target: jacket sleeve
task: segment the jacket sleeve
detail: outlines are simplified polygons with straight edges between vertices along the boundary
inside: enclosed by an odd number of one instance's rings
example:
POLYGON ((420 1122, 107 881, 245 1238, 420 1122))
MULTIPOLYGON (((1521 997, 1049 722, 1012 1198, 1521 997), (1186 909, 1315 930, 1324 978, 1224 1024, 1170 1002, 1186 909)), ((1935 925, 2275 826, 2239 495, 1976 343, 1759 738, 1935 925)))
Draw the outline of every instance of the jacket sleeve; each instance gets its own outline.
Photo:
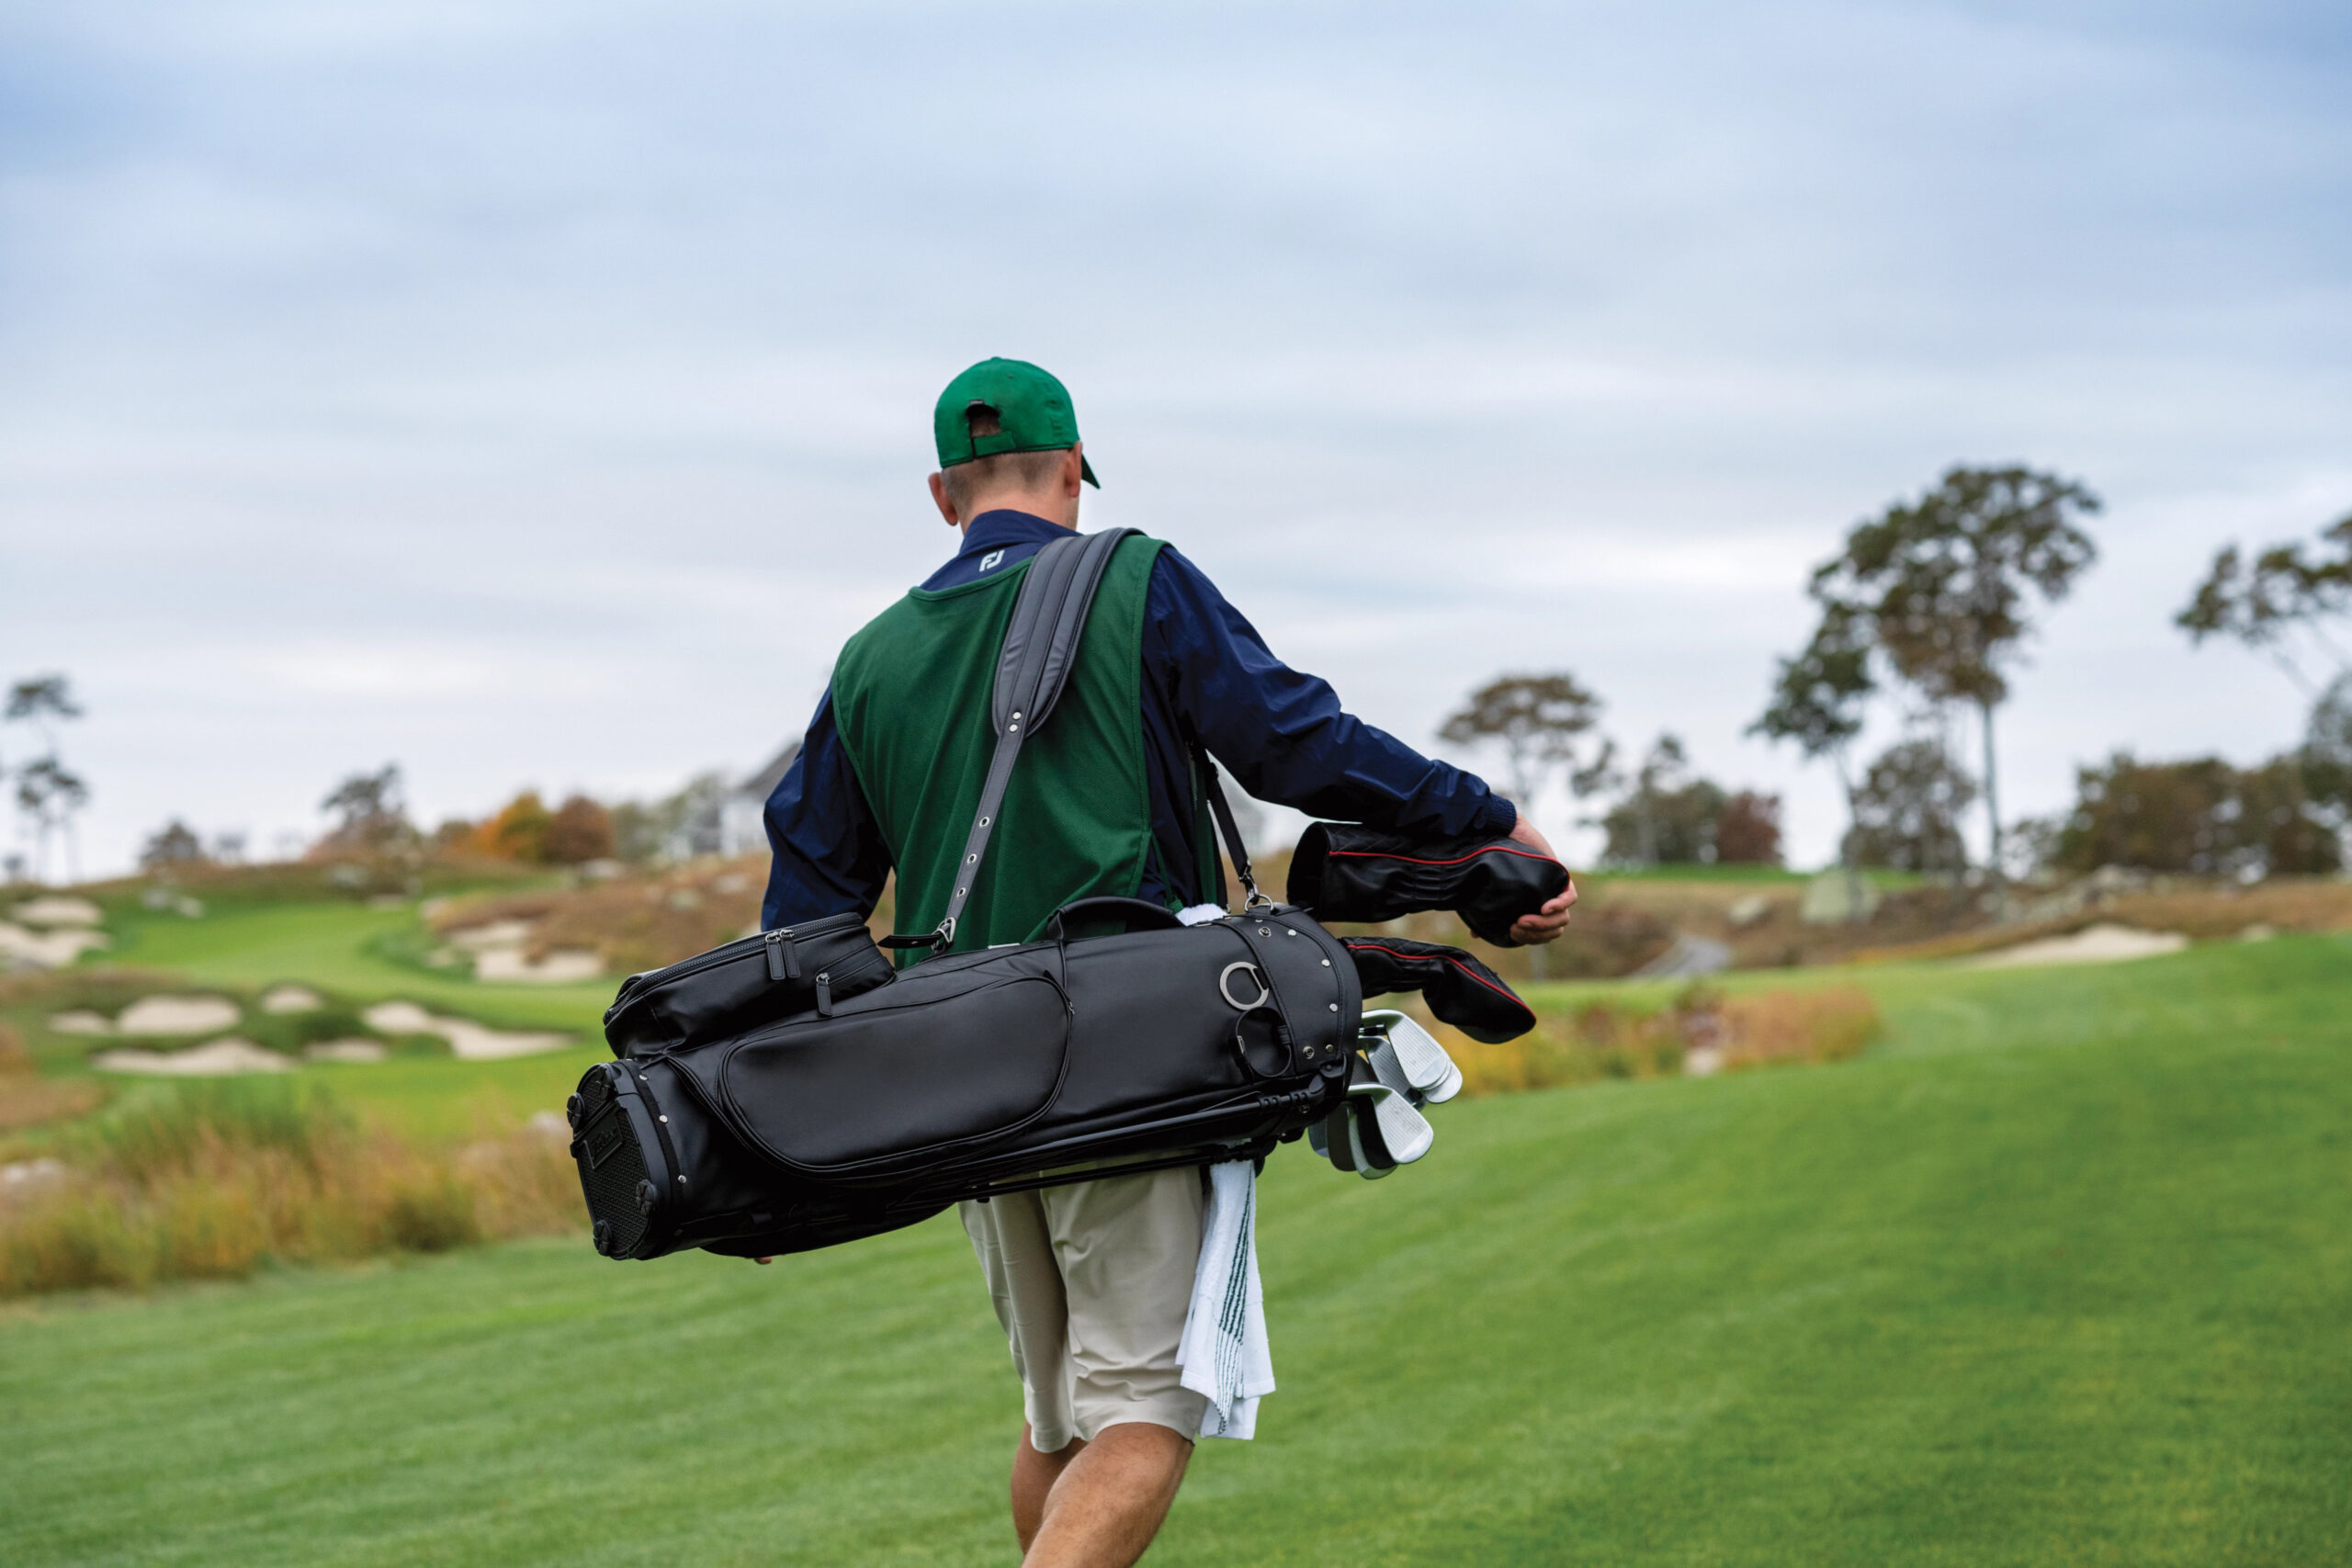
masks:
POLYGON ((774 857, 762 912, 762 927, 766 930, 850 910, 870 915, 893 867, 888 844, 861 789, 834 721, 829 689, 810 722, 800 750, 764 806, 764 825, 774 857))
POLYGON ((1345 711, 1327 681, 1289 668, 1272 654, 1259 633, 1192 562, 1165 546, 1155 566, 1147 605, 1145 660, 1179 719, 1250 795, 1329 819, 1359 822, 1385 830, 1447 836, 1476 831, 1501 837, 1514 828, 1518 812, 1477 776, 1420 753, 1345 711))

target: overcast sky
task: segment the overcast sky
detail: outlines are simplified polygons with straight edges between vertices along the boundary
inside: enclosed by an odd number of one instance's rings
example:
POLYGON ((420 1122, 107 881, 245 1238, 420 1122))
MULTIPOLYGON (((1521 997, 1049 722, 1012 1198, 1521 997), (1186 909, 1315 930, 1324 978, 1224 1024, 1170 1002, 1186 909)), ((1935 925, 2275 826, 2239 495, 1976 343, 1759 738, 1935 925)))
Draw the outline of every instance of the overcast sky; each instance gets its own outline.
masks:
POLYGON ((990 353, 1036 359, 1066 379, 1104 488, 1086 517, 1166 536, 1204 565, 1290 661, 1331 676, 1357 712, 1421 746, 1462 693, 1503 669, 1569 669, 1599 691, 1626 745, 1672 728, 1711 775, 1782 791, 1799 859, 1829 854, 1839 812, 1828 776, 1743 737, 1779 653, 1808 631, 1804 578, 1854 521, 1964 462, 2027 461, 2085 479, 2106 498, 2099 567, 2049 622, 2004 718, 2005 795, 2018 815, 2062 806, 2075 764, 2117 749, 2257 758, 2297 736, 2303 700, 2279 674, 2234 649, 2191 652, 2168 620, 2220 543, 2305 535, 2352 508, 2352 8, 2333 4, 1373 6, 367 4, 41 4, 0 2, 0 677, 67 671, 90 709, 65 746, 96 791, 83 833, 88 869, 120 869, 168 816, 274 845, 345 773, 397 760, 421 818, 481 813, 515 790, 661 793, 702 768, 748 772, 806 720, 841 640, 951 548, 924 493, 930 403, 949 375, 990 353))

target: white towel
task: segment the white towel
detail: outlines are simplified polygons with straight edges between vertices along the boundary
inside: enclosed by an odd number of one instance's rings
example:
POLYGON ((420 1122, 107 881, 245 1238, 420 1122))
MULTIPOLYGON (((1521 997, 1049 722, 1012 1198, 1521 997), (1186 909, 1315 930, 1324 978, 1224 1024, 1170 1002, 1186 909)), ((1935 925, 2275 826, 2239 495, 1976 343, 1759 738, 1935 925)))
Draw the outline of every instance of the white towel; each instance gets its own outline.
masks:
MULTIPOLYGON (((1182 1385, 1209 1399, 1199 1435, 1243 1439, 1252 1438, 1258 1399, 1274 1391, 1254 1241, 1254 1163, 1245 1160, 1213 1166, 1193 1292, 1178 1354, 1182 1385)), ((1227 909, 1206 902, 1180 910, 1179 919, 1188 927, 1226 917, 1227 909)))
POLYGON ((1242 1159, 1212 1167, 1194 1288, 1177 1358, 1183 1387, 1203 1394, 1209 1402, 1200 1427, 1200 1437, 1251 1439, 1259 1400, 1275 1390, 1254 1242, 1254 1163, 1242 1159))

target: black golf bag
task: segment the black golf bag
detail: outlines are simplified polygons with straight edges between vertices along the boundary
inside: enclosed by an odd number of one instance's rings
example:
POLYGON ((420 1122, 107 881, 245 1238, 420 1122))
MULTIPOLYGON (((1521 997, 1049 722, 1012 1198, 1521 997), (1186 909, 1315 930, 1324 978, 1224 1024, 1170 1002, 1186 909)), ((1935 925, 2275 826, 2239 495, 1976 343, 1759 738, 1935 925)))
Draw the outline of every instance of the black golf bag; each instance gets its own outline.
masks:
MULTIPOLYGON (((880 947, 949 946, 1023 738, 1048 717, 1073 658, 1096 585, 1125 529, 1057 541, 1036 555, 1020 589, 997 672, 991 716, 999 739, 947 914, 935 933, 874 942, 853 915, 746 939, 627 982, 605 1021, 619 1059, 590 1068, 570 1103, 572 1144, 600 1253, 643 1259, 691 1246, 735 1255, 785 1254, 854 1239, 920 1221, 954 1201, 1081 1179, 1263 1156, 1333 1116, 1370 1068, 1359 1049, 1365 962, 1305 912, 1263 897, 1204 751, 1210 804, 1247 898, 1241 913, 1188 927, 1162 907, 1126 897, 1083 898, 1055 913, 1041 942, 936 956, 905 972, 893 972, 880 947)), ((1452 975, 1442 963, 1380 954, 1381 976, 1418 987, 1452 975)), ((1479 985, 1461 993, 1487 1027, 1510 1023, 1479 985)))

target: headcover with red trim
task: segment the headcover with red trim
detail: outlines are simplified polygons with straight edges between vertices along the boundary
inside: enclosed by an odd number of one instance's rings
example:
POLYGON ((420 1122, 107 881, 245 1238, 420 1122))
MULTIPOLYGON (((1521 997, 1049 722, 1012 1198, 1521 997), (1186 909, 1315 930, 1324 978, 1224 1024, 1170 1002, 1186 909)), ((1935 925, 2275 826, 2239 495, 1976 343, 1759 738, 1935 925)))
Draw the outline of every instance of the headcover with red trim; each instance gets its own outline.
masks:
POLYGON ((1395 991, 1419 991, 1434 1017, 1483 1043, 1500 1043, 1523 1034, 1536 1023, 1532 1010, 1492 971, 1464 951, 1446 945, 1384 936, 1341 938, 1357 968, 1364 998, 1395 991))
POLYGON ((1311 910, 1319 920, 1377 923, 1423 910, 1456 911, 1478 939, 1500 946, 1520 946, 1510 932, 1518 918, 1534 913, 1568 886, 1568 872, 1559 862, 1510 840, 1469 836, 1442 839, 1415 839, 1351 824, 1314 822, 1303 833, 1291 864, 1287 886, 1288 902, 1311 910))

